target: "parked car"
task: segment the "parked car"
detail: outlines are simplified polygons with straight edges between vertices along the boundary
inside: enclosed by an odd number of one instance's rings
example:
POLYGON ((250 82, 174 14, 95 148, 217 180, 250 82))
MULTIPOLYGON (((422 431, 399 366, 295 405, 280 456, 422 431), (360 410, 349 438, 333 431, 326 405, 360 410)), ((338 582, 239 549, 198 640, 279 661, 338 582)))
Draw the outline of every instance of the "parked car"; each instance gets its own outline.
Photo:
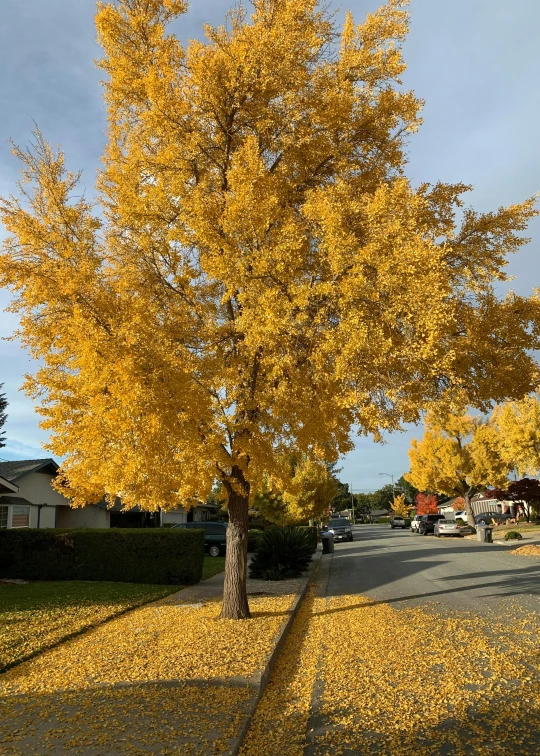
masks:
POLYGON ((334 537, 334 542, 346 540, 349 541, 353 541, 353 534, 350 521, 346 518, 334 518, 329 521, 328 527, 325 532, 332 533, 334 537))
POLYGON ((396 514, 390 521, 390 526, 392 529, 396 528, 400 528, 405 529, 406 525, 405 520, 402 516, 397 516, 396 514))
POLYGON ((466 510, 462 510, 460 511, 456 511, 455 516, 456 521, 459 521, 468 524, 468 519, 467 512, 466 510))
POLYGON ((414 532, 418 533, 418 530, 420 522, 423 516, 418 514, 413 516, 411 520, 410 528, 412 532, 414 532))
POLYGON ((195 529, 200 529, 204 530, 205 549, 213 558, 224 554, 226 547, 226 537, 227 523, 217 522, 189 522, 187 523, 180 523, 173 526, 174 528, 195 529))
POLYGON ((436 537, 447 536, 456 536, 460 537, 462 535, 460 525, 456 520, 444 519, 438 519, 434 524, 434 534, 436 537))
POLYGON ((484 512, 486 513, 481 513, 475 516, 475 523, 488 525, 496 522, 499 524, 506 522, 511 519, 512 519, 512 515, 509 513, 489 512, 484 512))
POLYGON ((433 533, 435 524, 439 520, 445 519, 445 516, 441 514, 426 514, 428 515, 423 515, 420 521, 418 529, 419 534, 423 535, 427 535, 429 533, 433 533))

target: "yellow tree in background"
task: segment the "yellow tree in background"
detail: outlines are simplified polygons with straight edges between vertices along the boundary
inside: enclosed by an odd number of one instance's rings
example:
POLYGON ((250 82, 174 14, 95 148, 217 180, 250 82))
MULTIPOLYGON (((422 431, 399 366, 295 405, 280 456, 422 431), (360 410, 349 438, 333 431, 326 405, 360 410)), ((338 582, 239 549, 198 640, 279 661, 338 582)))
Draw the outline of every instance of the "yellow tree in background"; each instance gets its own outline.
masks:
POLYGON ((510 470, 514 470, 519 478, 528 475, 537 476, 540 470, 540 403, 536 394, 524 398, 520 401, 503 403, 495 408, 491 421, 498 434, 499 444, 501 453, 510 470))
POLYGON ((298 462, 294 464, 290 481, 285 490, 278 492, 269 489, 267 484, 263 485, 262 489, 255 494, 253 506, 266 518, 279 525, 294 525, 321 518, 328 509, 330 503, 338 491, 338 482, 325 463, 305 457, 298 462))
POLYGON ((470 526, 475 524, 471 506, 471 498, 489 485, 502 487, 507 480, 509 468, 500 455, 498 435, 492 425, 481 418, 467 414, 462 404, 454 408, 450 403, 447 409, 428 413, 425 423, 425 433, 420 441, 413 439, 409 453, 411 469, 404 477, 418 488, 452 496, 462 497, 470 526))
POLYGON ((21 341, 42 363, 25 387, 38 400, 51 451, 64 459, 59 486, 78 504, 120 496, 125 506, 172 509, 207 497, 217 479, 227 492, 229 516, 223 618, 249 617, 246 582, 249 495, 266 479, 273 490, 286 490, 282 457, 287 453, 333 462, 352 447, 350 428, 375 435, 418 420, 422 409, 444 397, 448 388, 463 388, 471 405, 485 410, 490 402, 522 397, 534 387, 538 371, 530 351, 539 347, 539 301, 511 294, 499 302, 492 283, 505 280, 506 257, 527 242, 522 233, 535 212, 533 199, 485 214, 461 208, 465 184, 411 185, 405 175, 407 138, 419 127, 421 102, 399 84, 405 65, 400 49, 409 25, 404 1, 392 0, 357 26, 349 14, 341 32, 317 0, 254 0, 251 13, 237 5, 222 27, 205 28, 206 40, 191 42, 185 50, 166 25, 187 10, 184 0, 123 0, 98 6, 97 29, 103 50, 104 96, 108 114, 108 138, 94 207, 77 186, 78 176, 66 172, 63 155, 54 153, 40 135, 30 149, 15 149, 23 165, 22 197, 3 200, 2 218, 9 235, 0 264, 0 283, 15 292, 13 310, 21 314, 21 341))
POLYGON ((404 494, 400 494, 394 498, 391 508, 393 510, 394 514, 400 517, 407 518, 410 512, 411 506, 406 503, 405 496, 404 494))

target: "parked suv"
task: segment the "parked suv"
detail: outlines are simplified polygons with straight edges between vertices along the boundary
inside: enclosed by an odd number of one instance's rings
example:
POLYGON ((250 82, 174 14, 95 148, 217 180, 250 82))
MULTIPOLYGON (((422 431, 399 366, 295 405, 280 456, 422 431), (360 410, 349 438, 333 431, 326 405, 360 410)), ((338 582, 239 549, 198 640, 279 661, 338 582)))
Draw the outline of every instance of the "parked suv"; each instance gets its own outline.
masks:
POLYGON ((426 514, 428 515, 423 515, 420 521, 418 529, 419 534, 423 535, 427 535, 429 533, 433 533, 434 531, 435 522, 445 519, 445 516, 441 514, 426 514))
POLYGON ((335 543, 342 540, 353 541, 353 534, 350 521, 346 518, 335 518, 330 520, 326 532, 333 533, 335 543))
POLYGON ((397 516, 396 514, 390 521, 390 525, 391 529, 398 528, 405 529, 406 525, 405 520, 402 516, 397 516))
POLYGON ((410 528, 412 532, 417 532, 418 534, 419 525, 422 518, 422 515, 417 515, 412 516, 414 517, 411 520, 410 528))
POLYGON ((204 530, 205 549, 211 556, 216 557, 224 554, 226 546, 226 535, 227 523, 217 522, 189 522, 187 523, 180 523, 173 526, 174 528, 195 529, 200 529, 204 530))

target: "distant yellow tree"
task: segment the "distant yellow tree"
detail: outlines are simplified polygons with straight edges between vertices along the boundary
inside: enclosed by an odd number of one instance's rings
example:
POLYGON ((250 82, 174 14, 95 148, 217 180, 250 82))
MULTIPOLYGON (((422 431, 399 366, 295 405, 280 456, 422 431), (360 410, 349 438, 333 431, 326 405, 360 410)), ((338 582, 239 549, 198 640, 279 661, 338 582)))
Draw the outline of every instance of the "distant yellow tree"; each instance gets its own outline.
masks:
POLYGON ((325 463, 304 458, 294 465, 289 484, 286 490, 277 492, 269 489, 267 483, 255 494, 253 506, 267 519, 279 525, 292 525, 304 523, 309 520, 321 518, 328 508, 330 503, 338 491, 338 483, 325 463))
POLYGON ((395 515, 405 518, 409 516, 411 506, 406 503, 404 494, 400 494, 394 498, 391 508, 395 515))
POLYGON ((536 394, 524 398, 520 401, 503 403, 495 408, 491 421, 498 434, 498 441, 501 454, 509 468, 515 471, 520 478, 528 475, 537 476, 540 470, 540 403, 536 394))
POLYGON ((462 497, 470 525, 475 525, 471 505, 471 499, 474 494, 484 489, 489 485, 501 486, 507 481, 508 467, 501 457, 499 451, 497 434, 492 426, 480 418, 467 414, 462 405, 453 411, 450 406, 446 411, 430 412, 426 417, 424 437, 419 441, 413 438, 409 452, 411 470, 404 477, 418 488, 452 496, 462 497))
POLYGON ((407 141, 420 124, 420 101, 399 84, 405 66, 400 49, 409 24, 403 0, 391 0, 357 27, 348 14, 340 37, 334 20, 316 0, 254 0, 252 15, 238 5, 222 27, 205 29, 206 41, 192 40, 186 50, 166 26, 187 9, 184 0, 121 0, 98 5, 97 28, 102 48, 109 135, 94 208, 77 187, 77 176, 66 172, 63 155, 54 153, 40 135, 32 149, 15 149, 23 164, 23 199, 4 199, 1 214, 9 235, 0 264, 0 283, 15 292, 13 310, 21 313, 21 341, 41 363, 25 388, 38 399, 51 451, 64 459, 60 483, 76 504, 120 496, 126 506, 171 509, 207 497, 217 479, 227 492, 229 516, 223 618, 249 617, 246 581, 249 494, 267 480, 274 491, 287 489, 280 458, 289 451, 313 460, 334 460, 352 448, 351 428, 375 435, 418 420, 422 409, 441 398, 449 387, 465 387, 472 406, 524 396, 538 381, 532 351, 540 346, 538 300, 511 295, 499 302, 491 284, 505 280, 506 256, 527 242, 522 233, 535 212, 533 199, 484 215, 467 208, 455 219, 465 184, 412 186, 405 176, 407 141))

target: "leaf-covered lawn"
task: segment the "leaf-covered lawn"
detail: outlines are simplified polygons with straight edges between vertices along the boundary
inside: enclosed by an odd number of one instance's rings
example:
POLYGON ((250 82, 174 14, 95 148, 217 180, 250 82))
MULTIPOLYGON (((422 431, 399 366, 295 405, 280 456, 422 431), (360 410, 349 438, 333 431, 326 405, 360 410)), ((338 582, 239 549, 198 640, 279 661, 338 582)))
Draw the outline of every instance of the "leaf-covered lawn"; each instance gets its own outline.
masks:
MULTIPOLYGON (((20 585, 0 583, 0 671, 17 663, 84 629, 94 626, 126 610, 164 597, 178 590, 182 586, 136 584, 112 582, 60 581, 56 582, 32 582, 20 585)), ((203 581, 224 569, 224 557, 213 558, 205 556, 203 567, 203 581)))
POLYGON ((182 600, 182 593, 129 612, 76 637, 0 675, 0 752, 6 756, 40 753, 136 754, 151 753, 185 756, 230 752, 230 738, 238 734, 253 688, 248 682, 263 665, 273 647, 276 634, 291 605, 293 595, 257 596, 250 600, 252 618, 241 622, 219 619, 221 601, 217 598, 194 604, 182 600))
POLYGON ((100 623, 128 609, 163 597, 178 590, 181 586, 135 584, 110 582, 60 581, 56 582, 33 582, 21 585, 0 583, 0 671, 44 649, 73 634, 100 623))

